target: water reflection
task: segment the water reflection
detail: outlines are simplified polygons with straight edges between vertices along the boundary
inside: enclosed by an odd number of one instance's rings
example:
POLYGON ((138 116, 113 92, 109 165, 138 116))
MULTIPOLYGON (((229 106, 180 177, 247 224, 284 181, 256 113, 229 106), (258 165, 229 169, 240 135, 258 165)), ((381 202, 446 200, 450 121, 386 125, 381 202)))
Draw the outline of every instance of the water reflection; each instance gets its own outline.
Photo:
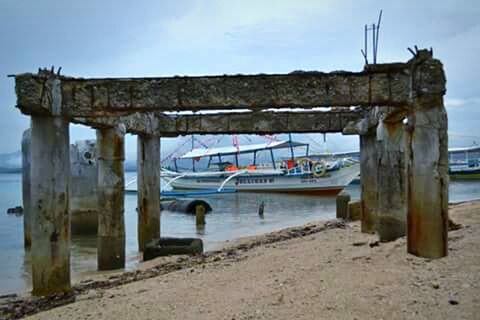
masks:
POLYGON ((200 237, 204 236, 205 234, 205 224, 199 224, 201 225, 196 225, 196 235, 200 237))

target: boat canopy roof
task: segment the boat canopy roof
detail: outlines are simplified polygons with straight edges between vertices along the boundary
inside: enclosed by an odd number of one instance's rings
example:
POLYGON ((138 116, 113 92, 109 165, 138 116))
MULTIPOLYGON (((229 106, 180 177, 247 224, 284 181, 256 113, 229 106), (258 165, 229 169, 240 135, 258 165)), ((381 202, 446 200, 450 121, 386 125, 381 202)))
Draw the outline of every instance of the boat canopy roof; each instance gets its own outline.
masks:
POLYGON ((357 151, 347 151, 345 152, 339 152, 325 153, 311 154, 310 157, 318 157, 322 158, 335 157, 348 157, 359 156, 361 152, 357 151))
POLYGON ((267 143, 243 145, 237 147, 233 146, 222 147, 212 148, 197 148, 190 151, 179 158, 182 159, 186 159, 199 158, 211 156, 216 156, 220 155, 223 156, 239 154, 252 153, 258 151, 274 149, 283 149, 293 147, 307 146, 308 143, 297 142, 288 140, 283 140, 279 141, 274 141, 267 143))
POLYGON ((449 153, 463 153, 468 151, 471 152, 480 151, 480 146, 470 146, 472 147, 467 147, 453 148, 449 148, 449 153))

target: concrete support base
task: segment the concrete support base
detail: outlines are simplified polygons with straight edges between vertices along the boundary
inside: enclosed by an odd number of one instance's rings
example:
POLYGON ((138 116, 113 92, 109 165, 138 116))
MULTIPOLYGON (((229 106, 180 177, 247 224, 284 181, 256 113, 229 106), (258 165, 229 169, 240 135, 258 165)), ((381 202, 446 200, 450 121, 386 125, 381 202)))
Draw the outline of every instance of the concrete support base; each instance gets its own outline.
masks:
POLYGON ((124 143, 125 128, 122 124, 117 127, 104 129, 97 129, 98 171, 98 206, 99 210, 98 221, 98 249, 97 258, 99 270, 109 270, 123 268, 125 265, 125 234, 124 211, 124 143))
POLYGON ((24 217, 23 215, 24 223, 24 247, 28 249, 31 245, 31 197, 30 193, 31 189, 31 182, 30 178, 31 174, 30 148, 31 142, 31 129, 29 128, 23 132, 21 147, 22 157, 22 198, 24 217))
POLYGON ((157 136, 138 135, 137 146, 137 160, 138 164, 137 169, 138 179, 137 177, 138 201, 138 237, 139 251, 144 251, 146 244, 155 239, 160 238, 160 138, 157 136))
POLYGON ((377 161, 376 138, 375 134, 360 135, 360 164, 361 186, 361 202, 362 210, 361 231, 364 233, 375 233, 377 198, 378 191, 377 184, 377 161))
POLYGON ((343 191, 337 195, 336 200, 336 217, 337 219, 341 219, 348 220, 349 216, 348 207, 349 202, 351 198, 349 193, 343 191))
POLYGON ((447 255, 448 223, 448 140, 447 132, 448 124, 446 111, 441 100, 432 102, 428 101, 419 103, 414 112, 408 119, 410 128, 409 151, 409 187, 408 226, 407 238, 408 242, 408 252, 425 258, 439 258, 447 255))
POLYGON ((406 155, 405 151, 406 143, 405 125, 402 122, 392 123, 383 122, 379 124, 377 132, 377 188, 378 192, 377 205, 377 219, 376 228, 380 241, 393 241, 400 237, 405 236, 406 228, 407 204, 407 184, 406 155))
POLYGON ((69 126, 67 121, 59 117, 32 116, 31 147, 31 216, 32 248, 31 253, 32 267, 33 295, 45 295, 70 290, 70 232, 68 183, 69 179, 69 126))

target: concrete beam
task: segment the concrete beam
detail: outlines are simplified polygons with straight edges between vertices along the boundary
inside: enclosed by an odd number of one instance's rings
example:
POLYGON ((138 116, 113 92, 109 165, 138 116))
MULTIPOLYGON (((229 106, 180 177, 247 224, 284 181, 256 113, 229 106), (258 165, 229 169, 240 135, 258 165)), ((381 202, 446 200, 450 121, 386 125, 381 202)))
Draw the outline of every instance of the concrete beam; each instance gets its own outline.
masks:
POLYGON ((127 132, 135 134, 154 135, 168 137, 192 134, 228 134, 232 132, 250 134, 295 133, 303 133, 312 132, 325 133, 342 132, 343 128, 350 122, 360 120, 365 113, 361 110, 345 110, 343 111, 324 111, 280 112, 267 111, 261 112, 224 113, 183 115, 171 115, 148 113, 136 113, 119 117, 96 117, 88 118, 80 117, 74 118, 72 122, 88 125, 97 128, 107 128, 121 123, 125 125, 127 132))
POLYGON ((433 59, 431 52, 427 50, 419 50, 414 58, 405 63, 398 63, 367 65, 362 72, 352 72, 338 71, 329 73, 317 72, 294 72, 287 74, 234 75, 187 77, 133 78, 117 78, 89 79, 60 76, 43 72, 38 74, 27 73, 15 75, 17 99, 17 106, 24 114, 51 114, 56 112, 53 107, 51 93, 53 77, 62 83, 60 88, 62 97, 61 114, 70 118, 78 117, 118 116, 139 112, 234 109, 248 109, 255 111, 271 108, 287 108, 298 107, 303 108, 341 106, 369 106, 412 107, 412 97, 423 94, 422 89, 426 88, 444 90, 443 68, 441 64, 431 64, 431 69, 422 69, 422 76, 412 81, 412 69, 417 65, 433 59))
POLYGON ((125 128, 121 125, 114 128, 102 129, 97 129, 98 171, 98 208, 99 212, 98 217, 98 249, 97 258, 99 270, 111 270, 125 267, 125 233, 124 210, 124 142, 125 128))
MULTIPOLYGON (((379 66, 370 66, 361 72, 352 72, 338 71, 329 73, 317 72, 294 72, 287 74, 234 75, 187 77, 93 79, 58 77, 62 84, 62 111, 65 116, 72 117, 116 116, 137 112, 230 109, 243 109, 260 110, 270 108, 286 108, 299 107, 303 108, 341 106, 387 106, 410 106, 411 86, 410 63, 386 64, 379 66)), ((25 114, 51 113, 50 97, 44 93, 50 90, 45 74, 16 74, 17 105, 25 114)))
POLYGON ((159 130, 163 135, 170 135, 175 133, 184 134, 225 134, 234 132, 240 134, 261 134, 284 133, 295 133, 318 132, 324 133, 333 132, 341 132, 348 122, 355 119, 359 119, 363 116, 363 112, 359 111, 331 112, 255 112, 214 114, 206 115, 186 115, 173 118, 175 127, 172 126, 173 122, 164 118, 160 121, 159 130))
POLYGON ((160 137, 154 136, 139 135, 137 145, 137 168, 138 176, 137 180, 138 196, 138 237, 139 251, 144 251, 146 244, 153 240, 160 238, 160 137))

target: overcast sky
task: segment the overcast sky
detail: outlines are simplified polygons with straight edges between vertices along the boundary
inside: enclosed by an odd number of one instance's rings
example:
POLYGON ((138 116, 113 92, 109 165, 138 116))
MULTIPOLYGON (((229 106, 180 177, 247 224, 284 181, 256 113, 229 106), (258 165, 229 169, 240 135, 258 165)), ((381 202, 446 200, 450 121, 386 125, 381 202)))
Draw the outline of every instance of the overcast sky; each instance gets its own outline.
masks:
MULTIPOLYGON (((15 107, 14 81, 7 74, 34 72, 41 66, 62 66, 62 72, 67 75, 89 77, 121 76, 152 76, 290 72, 294 70, 318 70, 322 71, 343 70, 358 71, 364 68, 360 50, 363 46, 363 27, 365 23, 375 23, 380 9, 384 10, 379 43, 379 62, 407 61, 411 56, 406 47, 433 47, 435 56, 444 63, 447 77, 447 102, 451 146, 469 145, 475 140, 480 143, 478 127, 480 118, 480 62, 480 1, 404 1, 364 1, 296 0, 292 1, 270 0, 200 0, 150 1, 88 0, 76 1, 54 0, 0 0, 0 105, 2 109, 0 120, 0 153, 19 150, 22 131, 29 126, 28 117, 22 115, 15 107)), ((71 141, 95 136, 94 130, 71 126, 71 141)), ((339 151, 355 147, 356 137, 342 139, 333 136, 333 142, 337 141, 339 151)), ((134 137, 127 139, 128 154, 135 150, 134 137)), ((162 147, 170 150, 176 142, 170 138, 162 147)))

